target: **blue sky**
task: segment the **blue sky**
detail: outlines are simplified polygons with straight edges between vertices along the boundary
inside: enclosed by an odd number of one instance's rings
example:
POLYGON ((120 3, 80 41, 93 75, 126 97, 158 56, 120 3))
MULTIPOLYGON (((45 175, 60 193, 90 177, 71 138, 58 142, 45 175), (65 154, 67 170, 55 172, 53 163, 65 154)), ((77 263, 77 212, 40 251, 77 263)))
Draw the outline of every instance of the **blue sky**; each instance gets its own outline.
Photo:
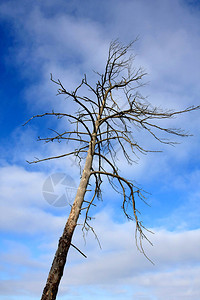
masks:
MULTIPOLYGON (((134 48, 136 55, 135 65, 144 67, 148 74, 147 79, 149 83, 141 92, 153 104, 167 108, 181 109, 191 105, 200 105, 200 61, 199 57, 200 41, 200 1, 168 0, 148 0, 66 1, 62 0, 54 1, 5 1, 1 0, 0 5, 0 79, 1 83, 0 94, 1 101, 0 120, 0 162, 1 216, 0 227, 1 233, 0 300, 39 299, 42 291, 57 244, 69 212, 69 207, 57 208, 49 205, 42 196, 43 184, 48 176, 57 172, 65 173, 71 176, 78 185, 79 179, 79 169, 72 159, 66 159, 33 165, 26 164, 26 160, 58 153, 62 154, 66 149, 66 144, 53 144, 47 145, 37 142, 37 137, 48 133, 48 128, 54 126, 65 126, 63 122, 57 124, 49 119, 37 120, 23 127, 23 123, 34 114, 52 110, 61 110, 73 113, 74 107, 61 97, 56 97, 56 88, 50 81, 50 73, 61 80, 70 91, 77 86, 86 72, 91 83, 96 81, 92 70, 103 71, 110 41, 117 38, 123 43, 127 43, 139 36, 134 48)), ((144 223, 156 233, 149 237, 155 246, 145 245, 146 253, 154 262, 156 266, 151 265, 136 249, 134 238, 134 224, 126 221, 120 208, 120 198, 112 192, 105 181, 104 199, 93 212, 96 218, 93 224, 101 242, 101 250, 92 234, 88 234, 85 245, 80 228, 75 232, 74 243, 89 257, 85 260, 79 253, 71 249, 59 293, 58 300, 87 299, 110 299, 161 300, 178 299, 197 300, 200 295, 199 281, 200 277, 200 160, 199 156, 200 140, 199 112, 193 112, 172 121, 169 126, 183 127, 194 135, 183 140, 175 139, 181 143, 173 147, 160 145, 140 132, 136 133, 142 144, 163 152, 140 157, 136 164, 127 167, 119 153, 121 173, 137 181, 144 189, 151 193, 148 199, 151 207, 138 203, 144 223)))

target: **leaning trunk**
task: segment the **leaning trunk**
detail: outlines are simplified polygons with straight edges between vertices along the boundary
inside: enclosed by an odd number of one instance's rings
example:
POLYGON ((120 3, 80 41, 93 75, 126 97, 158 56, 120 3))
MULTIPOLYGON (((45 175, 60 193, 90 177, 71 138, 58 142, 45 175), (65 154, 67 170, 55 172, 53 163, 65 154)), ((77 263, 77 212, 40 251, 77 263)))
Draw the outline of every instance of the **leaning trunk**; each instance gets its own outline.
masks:
POLYGON ((44 288, 41 300, 55 300, 57 294, 60 281, 62 277, 67 256, 71 243, 72 237, 74 232, 84 199, 87 187, 89 181, 92 164, 94 147, 95 141, 95 137, 94 140, 90 143, 90 147, 89 147, 84 169, 82 175, 80 183, 77 192, 70 214, 64 229, 63 234, 59 240, 58 246, 47 280, 45 288, 44 288))

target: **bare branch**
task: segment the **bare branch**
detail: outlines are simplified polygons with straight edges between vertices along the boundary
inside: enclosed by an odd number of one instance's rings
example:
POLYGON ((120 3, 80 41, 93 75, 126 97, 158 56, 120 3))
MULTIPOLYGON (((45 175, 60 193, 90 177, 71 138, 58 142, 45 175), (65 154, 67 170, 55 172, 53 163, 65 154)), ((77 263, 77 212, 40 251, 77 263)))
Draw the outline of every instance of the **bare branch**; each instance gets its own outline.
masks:
POLYGON ((26 161, 30 164, 37 163, 49 160, 61 158, 68 156, 73 154, 73 155, 77 154, 81 152, 86 152, 87 154, 87 150, 83 150, 83 149, 88 147, 89 146, 84 146, 86 147, 83 147, 77 150, 78 151, 73 151, 69 153, 64 154, 56 156, 53 156, 42 159, 38 159, 34 161, 26 161))
POLYGON ((75 248, 78 252, 86 258, 88 257, 78 248, 73 244, 71 242, 71 246, 75 248))
POLYGON ((69 117, 76 120, 77 122, 82 124, 85 128, 90 136, 90 137, 92 136, 90 131, 88 127, 86 125, 81 118, 82 117, 76 117, 72 115, 64 113, 59 113, 51 112, 53 113, 48 113, 40 114, 33 116, 23 124, 23 126, 25 125, 33 119, 36 118, 38 118, 46 116, 57 116, 59 118, 65 117, 69 117))

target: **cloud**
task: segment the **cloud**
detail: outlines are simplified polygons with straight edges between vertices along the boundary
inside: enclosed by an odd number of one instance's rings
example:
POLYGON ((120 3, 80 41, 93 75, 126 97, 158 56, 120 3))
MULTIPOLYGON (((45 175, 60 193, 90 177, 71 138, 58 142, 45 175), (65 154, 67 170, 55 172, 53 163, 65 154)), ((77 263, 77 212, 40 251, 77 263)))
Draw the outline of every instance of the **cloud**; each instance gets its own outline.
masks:
MULTIPOLYGON (((153 267, 136 249, 134 242, 134 223, 119 223, 114 221, 114 211, 107 209, 95 215, 96 219, 93 224, 102 246, 102 250, 99 249, 97 243, 91 233, 87 237, 87 242, 85 247, 81 230, 77 230, 73 242, 89 257, 85 261, 75 249, 70 250, 68 262, 59 295, 73 295, 76 289, 77 298, 80 295, 76 288, 78 285, 85 294, 86 299, 92 292, 91 286, 96 287, 96 291, 100 294, 103 292, 113 298, 112 290, 117 288, 124 292, 115 296, 121 299, 130 293, 137 296, 136 290, 140 291, 138 298, 145 297, 150 293, 164 300, 172 294, 179 299, 186 297, 193 300, 198 292, 198 278, 200 270, 198 264, 199 258, 199 230, 194 230, 178 232, 173 232, 154 228, 155 235, 149 236, 155 247, 144 246, 149 257, 157 264, 153 267)), ((41 199, 41 184, 45 178, 45 174, 37 172, 28 172, 21 167, 13 166, 6 166, 0 171, 2 199, 1 210, 2 214, 1 231, 27 235, 28 240, 32 235, 32 245, 26 246, 23 240, 14 243, 7 237, 2 255, 4 261, 1 273, 5 279, 1 283, 1 293, 5 295, 11 295, 10 286, 14 286, 16 295, 39 295, 43 287, 56 246, 59 233, 62 229, 67 217, 56 216, 47 210, 45 201, 41 199), (39 238, 38 233, 45 233, 45 238, 39 238), (20 266, 21 273, 17 272, 20 266), (19 278, 14 279, 17 273, 19 278), (26 287, 24 291, 24 281, 26 287)), ((171 222, 170 218, 166 221, 171 222)))
POLYGON ((51 232, 49 233, 57 232, 63 228, 65 220, 65 218, 60 216, 55 216, 50 212, 48 211, 50 206, 42 197, 42 187, 43 183, 46 178, 45 174, 38 172, 29 172, 18 166, 4 166, 0 171, 1 199, 1 203, 0 203, 2 215, 1 220, 1 231, 8 232, 33 235, 34 234, 44 232, 51 232))
MULTIPOLYGON (((154 247, 149 248, 145 247, 148 254, 155 262, 155 266, 145 259, 145 257, 138 252, 134 244, 134 227, 132 223, 127 223, 121 224, 114 222, 108 212, 104 211, 96 215, 95 228, 101 241, 102 246, 102 250, 99 249, 93 238, 89 234, 85 247, 80 230, 73 241, 89 257, 85 260, 73 247, 70 251, 60 291, 60 296, 68 295, 70 297, 75 291, 79 296, 83 289, 86 296, 93 292, 90 286, 94 287, 100 292, 115 294, 114 290, 118 287, 118 290, 124 290, 120 299, 122 299, 130 292, 133 296, 138 290, 144 298, 148 294, 156 296, 160 299, 164 300, 171 295, 176 299, 188 296, 189 299, 195 299, 199 289, 198 284, 200 273, 199 258, 199 240, 200 230, 194 230, 179 232, 171 232, 164 230, 154 229, 155 235, 150 237, 154 243, 154 247), (76 289, 79 287, 80 292, 76 289)), ((35 260, 31 253, 18 244, 13 249, 13 243, 7 243, 9 246, 9 251, 3 255, 6 264, 20 265, 25 271, 20 274, 21 280, 8 279, 7 281, 2 282, 2 291, 7 292, 9 283, 14 284, 16 293, 19 293, 21 286, 21 282, 26 282, 26 287, 25 292, 37 296, 44 283, 48 270, 47 263, 51 261, 50 257, 53 253, 53 249, 45 252, 35 260)), ((12 275, 8 269, 7 274, 12 275)), ((13 273, 17 272, 17 266, 13 273)))
POLYGON ((65 278, 63 278, 63 286, 61 289, 61 295, 65 293, 65 288, 76 286, 85 286, 89 285, 97 287, 97 290, 106 289, 106 286, 112 290, 115 290, 116 286, 124 288, 126 292, 121 298, 122 300, 131 288, 132 294, 139 290, 143 296, 148 295, 155 295, 160 299, 167 299, 171 294, 176 299, 181 299, 181 296, 195 298, 198 293, 199 288, 197 279, 200 275, 198 244, 199 230, 184 232, 180 233, 155 230, 155 236, 150 238, 154 241, 154 248, 146 250, 148 254, 155 262, 155 266, 153 266, 138 253, 134 245, 133 228, 129 223, 119 225, 111 222, 107 216, 100 214, 97 220, 96 229, 98 230, 100 238, 102 237, 102 244, 103 250, 86 252, 89 260, 77 265, 69 265, 65 272, 65 278))
POLYGON ((190 267, 183 268, 181 267, 172 271, 153 273, 155 274, 146 274, 142 276, 138 276, 135 280, 140 283, 143 287, 147 289, 149 288, 151 292, 150 293, 159 299, 166 300, 172 297, 172 299, 190 299, 190 300, 198 298, 199 292, 200 292, 198 283, 200 272, 199 266, 195 266, 191 269, 190 267))

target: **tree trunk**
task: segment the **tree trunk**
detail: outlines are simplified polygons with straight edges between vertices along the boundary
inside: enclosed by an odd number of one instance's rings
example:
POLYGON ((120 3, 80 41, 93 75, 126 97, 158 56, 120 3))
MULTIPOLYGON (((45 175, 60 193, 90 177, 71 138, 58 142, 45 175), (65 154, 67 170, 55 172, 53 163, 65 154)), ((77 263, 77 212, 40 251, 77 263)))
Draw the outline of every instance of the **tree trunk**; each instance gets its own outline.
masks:
POLYGON ((75 199, 73 204, 66 224, 62 235, 59 240, 58 246, 47 280, 45 288, 44 288, 41 300, 55 300, 58 290, 59 284, 63 274, 64 268, 66 261, 68 251, 70 247, 72 238, 80 213, 89 180, 91 171, 93 156, 94 147, 96 138, 93 134, 93 138, 91 142, 89 147, 84 169, 82 175, 75 199))

